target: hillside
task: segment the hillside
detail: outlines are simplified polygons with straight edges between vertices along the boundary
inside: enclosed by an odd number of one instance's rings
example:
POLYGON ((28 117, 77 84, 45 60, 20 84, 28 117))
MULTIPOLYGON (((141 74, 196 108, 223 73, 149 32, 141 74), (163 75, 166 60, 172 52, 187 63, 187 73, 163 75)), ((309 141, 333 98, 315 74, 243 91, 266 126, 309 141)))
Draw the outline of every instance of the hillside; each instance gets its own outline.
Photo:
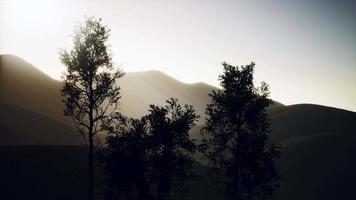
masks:
POLYGON ((346 199, 353 195, 354 180, 356 176, 356 160, 353 158, 356 153, 356 113, 340 109, 323 106, 308 104, 300 104, 283 107, 270 113, 272 127, 271 142, 276 142, 282 145, 282 153, 280 162, 279 162, 282 175, 285 180, 280 189, 279 199, 288 199, 292 200, 305 199, 346 199))
POLYGON ((12 55, 1 55, 0 64, 0 104, 6 104, 19 107, 65 123, 69 123, 69 119, 66 119, 63 115, 63 108, 62 99, 60 95, 61 83, 52 79, 32 65, 22 59, 12 55))
POLYGON ((269 114, 271 120, 272 128, 273 133, 271 139, 272 142, 276 142, 287 141, 294 138, 309 137, 313 137, 318 135, 322 135, 338 133, 352 134, 355 133, 356 127, 356 113, 340 109, 329 107, 317 105, 309 104, 298 104, 284 107, 276 110, 271 111, 269 114))
MULTIPOLYGON (((77 144, 81 144, 78 135, 70 118, 63 115, 63 111, 64 107, 60 93, 62 83, 49 77, 32 65, 17 56, 11 55, 1 55, 0 80, 0 103, 1 107, 0 122, 0 145, 14 145, 35 144, 40 145, 77 144)), ((158 71, 148 71, 144 72, 139 72, 127 73, 123 78, 119 80, 119 84, 122 89, 122 97, 119 110, 130 117, 139 117, 147 113, 150 104, 163 105, 166 99, 173 97, 178 98, 180 103, 192 104, 199 115, 203 115, 205 105, 209 102, 208 94, 214 87, 202 83, 194 84, 184 84, 158 71)))
POLYGON ((11 105, 0 104, 0 145, 78 145, 83 143, 80 136, 72 126, 68 126, 60 122, 34 112, 25 109, 20 107, 11 106, 11 105))
POLYGON ((152 71, 136 72, 125 73, 127 74, 118 82, 122 89, 122 103, 121 110, 128 115, 134 117, 140 117, 147 113, 149 104, 163 105, 165 104, 165 100, 171 97, 177 98, 181 104, 192 104, 199 115, 203 116, 205 112, 205 107, 209 102, 209 98, 208 94, 214 89, 218 89, 204 83, 186 84, 174 79, 159 71, 151 70, 152 71))
MULTIPOLYGON (((0 103, 18 106, 65 123, 70 123, 70 119, 63 116, 63 108, 62 97, 60 96, 61 82, 53 79, 48 76, 29 63, 20 58, 13 55, 1 55, 0 92, 0 103)), ((204 117, 205 107, 209 102, 209 98, 208 94, 213 90, 218 90, 215 87, 202 83, 189 84, 183 83, 159 71, 153 70, 141 72, 127 72, 124 77, 119 80, 118 84, 120 85, 122 97, 120 107, 120 111, 129 116, 134 117, 138 117, 142 116, 148 112, 148 106, 151 104, 164 105, 166 99, 172 98, 177 98, 181 104, 189 104, 193 105, 197 113, 201 116, 201 121, 204 117)), ((284 106, 277 102, 271 108, 284 106)))
MULTIPOLYGON (((356 113, 340 109, 317 105, 309 104, 299 104, 288 106, 278 106, 268 111, 269 116, 271 120, 271 129, 270 142, 281 144, 281 157, 278 164, 281 174, 284 180, 277 194, 278 200, 297 200, 301 199, 308 200, 321 199, 325 200, 342 199, 346 199, 353 195, 354 180, 356 177, 356 160, 353 158, 356 153, 356 113)), ((191 183, 200 186, 197 188, 208 188, 209 192, 194 194, 200 197, 214 199, 223 198, 218 193, 215 187, 211 187, 209 180, 206 176, 203 180, 191 183)), ((195 139, 200 140, 199 130, 204 126, 199 125, 193 128, 191 136, 195 139)))
MULTIPOLYGON (((69 119, 63 116, 63 108, 62 97, 60 96, 61 82, 52 79, 32 65, 20 58, 13 55, 1 55, 0 82, 0 103, 18 106, 65 123, 70 123, 69 119)), ((173 97, 179 99, 180 104, 192 104, 199 115, 204 115, 205 106, 209 101, 208 93, 215 89, 214 87, 203 83, 191 84, 186 84, 172 78, 159 71, 152 70, 143 72, 128 72, 123 78, 119 80, 119 84, 122 90, 122 97, 120 106, 120 110, 126 115, 134 117, 139 117, 147 113, 149 104, 163 105, 166 99, 173 97)))

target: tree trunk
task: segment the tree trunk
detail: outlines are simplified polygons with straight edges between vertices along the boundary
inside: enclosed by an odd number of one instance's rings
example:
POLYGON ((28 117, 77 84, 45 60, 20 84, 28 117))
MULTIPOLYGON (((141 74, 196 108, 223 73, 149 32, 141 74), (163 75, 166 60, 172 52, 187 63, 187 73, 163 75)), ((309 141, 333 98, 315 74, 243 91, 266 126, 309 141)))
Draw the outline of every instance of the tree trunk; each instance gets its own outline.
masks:
POLYGON ((89 130, 89 153, 88 157, 89 165, 89 171, 88 178, 89 176, 88 189, 88 198, 89 200, 93 200, 94 175, 94 154, 93 143, 93 139, 92 130, 89 130))
POLYGON ((89 175, 88 188, 88 200, 93 200, 94 186, 94 150, 93 135, 94 123, 93 114, 94 108, 93 110, 94 105, 93 96, 93 92, 92 79, 90 80, 89 97, 89 102, 90 100, 89 109, 89 156, 88 154, 89 158, 89 172, 88 177, 89 175))

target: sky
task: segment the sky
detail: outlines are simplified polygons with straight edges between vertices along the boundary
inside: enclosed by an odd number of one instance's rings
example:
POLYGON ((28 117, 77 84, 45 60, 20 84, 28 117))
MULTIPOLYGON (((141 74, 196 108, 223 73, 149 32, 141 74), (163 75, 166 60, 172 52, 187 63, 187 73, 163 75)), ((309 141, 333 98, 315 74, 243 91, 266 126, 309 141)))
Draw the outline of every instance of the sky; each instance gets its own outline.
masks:
POLYGON ((270 86, 272 99, 287 105, 301 103, 314 103, 356 111, 356 3, 351 1, 311 0, 252 0, 246 1, 230 0, 154 0, 148 1, 119 0, 0 0, 0 54, 14 54, 28 61, 55 79, 59 79, 65 68, 59 61, 57 52, 61 49, 71 49, 73 32, 84 19, 84 15, 103 18, 103 23, 111 28, 110 47, 115 63, 127 72, 154 69, 159 70, 185 83, 204 82, 215 86, 219 85, 218 76, 222 71, 221 63, 225 61, 233 65, 245 65, 255 61, 255 84, 265 80, 270 86))

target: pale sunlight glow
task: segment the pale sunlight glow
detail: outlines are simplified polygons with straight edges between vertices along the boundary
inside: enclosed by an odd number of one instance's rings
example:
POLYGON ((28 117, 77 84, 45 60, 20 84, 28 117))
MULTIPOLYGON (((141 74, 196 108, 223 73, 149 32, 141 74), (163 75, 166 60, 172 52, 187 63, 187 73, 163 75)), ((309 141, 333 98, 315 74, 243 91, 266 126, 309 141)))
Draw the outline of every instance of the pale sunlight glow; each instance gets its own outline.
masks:
POLYGON ((65 1, 47 0, 33 0, 29 1, 25 0, 7 0, 5 1, 1 1, 1 16, 2 20, 1 26, 6 28, 6 30, 2 31, 1 39, 2 43, 2 49, 6 49, 5 53, 14 54, 25 59, 49 75, 54 78, 59 79, 63 69, 58 62, 58 57, 57 53, 59 49, 67 46, 71 43, 70 32, 73 28, 72 17, 70 11, 75 5, 74 3, 69 7, 65 1), (66 25, 72 25, 71 29, 67 29, 68 35, 60 35, 57 33, 64 33, 66 25))
POLYGON ((26 35, 27 39, 31 39, 35 35, 39 34, 43 37, 47 37, 58 30, 56 28, 52 29, 52 24, 60 22, 63 16, 63 10, 58 9, 56 1, 50 0, 34 0, 30 1, 18 0, 13 0, 9 1, 5 1, 4 17, 6 17, 6 21, 10 24, 15 27, 21 27, 21 30, 16 30, 13 34, 20 35, 26 35))

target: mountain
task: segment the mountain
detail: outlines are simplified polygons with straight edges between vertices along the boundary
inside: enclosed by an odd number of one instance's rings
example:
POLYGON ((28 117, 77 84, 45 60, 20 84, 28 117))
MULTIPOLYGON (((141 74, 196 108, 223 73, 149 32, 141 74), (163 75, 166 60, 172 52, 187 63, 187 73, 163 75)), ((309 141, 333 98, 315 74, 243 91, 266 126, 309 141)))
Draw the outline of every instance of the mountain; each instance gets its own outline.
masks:
MULTIPOLYGON (((63 106, 60 94, 61 82, 52 79, 27 62, 13 55, 1 55, 0 60, 0 157, 4 164, 0 165, 0 177, 4 177, 0 182, 0 188, 4 188, 9 198, 4 199, 22 199, 27 196, 17 192, 17 188, 41 199, 55 199, 50 195, 64 192, 69 199, 78 199, 78 192, 85 194, 85 175, 80 169, 85 170, 86 163, 85 148, 78 145, 82 143, 70 119, 63 116, 63 106), (41 190, 49 192, 42 192, 40 197, 35 195, 41 190), (77 192, 73 192, 72 186, 78 188, 77 192), (51 176, 51 182, 45 178, 51 176), (17 180, 21 180, 21 184, 17 184, 17 180)), ((288 199, 292 200, 303 199, 348 199, 353 196, 356 162, 354 158, 356 151, 356 112, 312 104, 301 104, 287 106, 276 102, 267 109, 271 122, 271 129, 270 142, 281 143, 282 153, 278 165, 284 180, 277 194, 279 199, 288 199)), ((202 126, 205 106, 209 101, 208 93, 215 88, 204 83, 186 84, 172 78, 161 72, 152 70, 151 71, 127 73, 118 83, 122 89, 122 101, 119 108, 124 114, 134 117, 138 117, 147 113, 149 104, 163 105, 165 100, 171 97, 177 97, 180 103, 192 104, 202 119, 191 132, 191 136, 196 139, 200 139, 199 131, 202 126)), ((188 199, 222 199, 217 190, 218 186, 210 180, 206 173, 206 167, 201 167, 197 173, 203 176, 199 179, 191 181, 188 199)))
MULTIPOLYGON (((30 144, 46 145, 69 144, 81 144, 73 124, 70 118, 63 115, 63 111, 64 107, 60 93, 62 83, 49 77, 32 65, 19 57, 12 55, 1 55, 0 66, 0 106, 1 110, 0 119, 0 144, 5 145, 15 144, 19 145, 30 144)), ((180 103, 188 103, 193 105, 199 115, 204 115, 204 107, 209 102, 208 93, 215 88, 204 83, 190 84, 184 84, 168 76, 161 72, 152 70, 153 71, 127 73, 119 82, 122 92, 122 98, 119 110, 130 117, 140 117, 147 113, 150 104, 163 105, 166 99, 173 97, 178 98, 180 103)))
MULTIPOLYGON (((271 126, 270 143, 278 143, 281 147, 281 157, 278 164, 283 180, 280 188, 277 193, 277 200, 297 200, 301 199, 305 200, 324 199, 322 200, 347 199, 354 195, 354 181, 356 177, 356 161, 354 158, 356 154, 356 113, 350 111, 324 106, 309 104, 297 104, 299 105, 283 106, 276 105, 267 111, 271 121, 271 126)), ((203 180, 193 180, 192 187, 196 187, 202 190, 202 192, 190 199, 223 199, 216 188, 212 184, 210 180, 202 174, 203 180)), ((200 140, 199 130, 203 127, 201 125, 193 127, 192 134, 192 138, 200 140)))
POLYGON ((271 142, 288 142, 297 138, 301 139, 307 137, 314 137, 337 133, 340 134, 356 134, 356 119, 355 117, 356 113, 345 110, 324 106, 309 104, 299 104, 295 105, 287 106, 274 110, 270 111, 269 115, 271 119, 272 129, 271 142))
POLYGON ((279 194, 279 199, 288 199, 292 200, 303 199, 348 199, 354 195, 353 189, 356 176, 356 160, 354 159, 356 152, 356 113, 340 109, 317 105, 307 104, 298 104, 284 107, 273 111, 269 114, 272 126, 271 142, 275 142, 281 144, 282 148, 282 153, 279 165, 284 182, 281 186, 279 194))
POLYGON ((13 55, 2 55, 0 58, 0 111, 0 145, 32 145, 36 144, 41 145, 66 145, 82 144, 81 140, 72 123, 69 118, 63 116, 63 105, 61 101, 60 90, 61 84, 55 81, 33 66, 25 61, 13 55))
POLYGON ((68 126, 58 121, 22 108, 4 104, 0 104, 0 145, 78 145, 82 143, 80 136, 72 126, 68 126))
POLYGON ((69 118, 63 116, 63 108, 62 99, 60 95, 61 83, 52 79, 41 71, 24 60, 12 55, 1 55, 0 64, 0 104, 5 104, 20 107, 64 123, 70 123, 69 118))
POLYGON ((209 102, 209 98, 208 93, 217 88, 203 83, 187 84, 174 79, 159 71, 151 70, 152 71, 136 72, 125 73, 127 74, 118 82, 122 89, 122 103, 121 110, 128 115, 134 117, 139 117, 148 113, 148 105, 153 104, 160 105, 164 105, 166 100, 172 97, 177 98, 181 104, 192 104, 199 115, 204 116, 205 111, 205 107, 209 102))
MULTIPOLYGON (((1 55, 0 82, 0 104, 8 104, 21 107, 34 112, 65 123, 69 123, 70 119, 63 116, 63 107, 62 98, 60 94, 62 83, 49 77, 38 69, 22 59, 13 55, 1 55)), ((209 101, 208 93, 217 88, 203 83, 190 84, 186 84, 174 79, 159 71, 152 70, 143 72, 128 72, 123 78, 118 81, 121 88, 122 98, 119 110, 131 117, 139 117, 147 113, 150 104, 163 105, 168 98, 178 98, 181 104, 192 104, 199 115, 204 115, 205 106, 209 101)))
MULTIPOLYGON (((60 96, 61 82, 53 79, 48 76, 29 63, 18 57, 13 55, 1 55, 0 82, 0 104, 8 104, 21 107, 31 111, 65 123, 70 123, 70 119, 63 116, 63 108, 62 97, 60 96)), ((121 88, 122 99, 119 110, 130 117, 140 117, 148 113, 149 104, 164 105, 166 100, 172 97, 178 99, 180 104, 189 104, 193 105, 197 113, 201 116, 201 120, 204 120, 205 107, 209 102, 209 98, 208 94, 213 90, 219 90, 215 87, 204 83, 185 84, 157 70, 151 70, 142 72, 129 72, 117 82, 121 88)), ((275 102, 271 109, 283 107, 281 103, 275 102)))

